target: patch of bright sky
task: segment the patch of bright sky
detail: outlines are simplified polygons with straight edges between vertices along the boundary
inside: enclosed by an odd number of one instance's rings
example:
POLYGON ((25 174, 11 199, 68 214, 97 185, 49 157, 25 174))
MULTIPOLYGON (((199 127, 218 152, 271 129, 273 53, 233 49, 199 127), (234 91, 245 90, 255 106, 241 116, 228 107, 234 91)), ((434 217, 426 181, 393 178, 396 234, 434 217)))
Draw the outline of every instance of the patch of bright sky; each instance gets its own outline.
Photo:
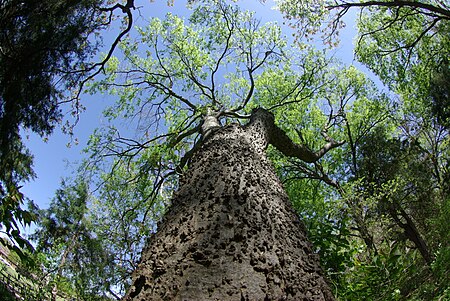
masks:
MULTIPOLYGON (((86 147, 89 137, 95 129, 103 124, 102 113, 103 109, 114 101, 111 96, 95 95, 86 95, 82 98, 86 111, 81 114, 80 121, 74 130, 74 138, 79 142, 75 144, 68 135, 63 134, 58 127, 45 143, 40 137, 30 133, 24 133, 25 143, 34 156, 34 170, 37 175, 35 180, 24 184, 22 191, 27 197, 31 199, 41 208, 47 208, 56 190, 60 186, 61 178, 72 176, 77 165, 83 158, 82 150, 86 147)), ((135 6, 140 10, 135 13, 135 25, 143 26, 153 17, 163 18, 168 12, 186 17, 190 15, 190 10, 185 7, 185 1, 175 1, 174 6, 167 6, 167 1, 159 0, 152 2, 148 0, 135 0, 135 6)), ((267 22, 276 21, 279 25, 283 24, 282 14, 272 9, 275 5, 273 1, 267 1, 264 5, 257 0, 246 0, 237 2, 244 9, 256 11, 255 17, 261 20, 262 24, 267 22)), ((334 54, 347 64, 355 63, 353 57, 353 45, 352 40, 356 33, 350 19, 347 28, 342 35, 342 42, 334 54)), ((118 32, 118 28, 112 28, 105 33, 105 44, 108 45, 108 41, 114 38, 118 32)), ((292 30, 284 26, 287 37, 292 35, 292 30)))

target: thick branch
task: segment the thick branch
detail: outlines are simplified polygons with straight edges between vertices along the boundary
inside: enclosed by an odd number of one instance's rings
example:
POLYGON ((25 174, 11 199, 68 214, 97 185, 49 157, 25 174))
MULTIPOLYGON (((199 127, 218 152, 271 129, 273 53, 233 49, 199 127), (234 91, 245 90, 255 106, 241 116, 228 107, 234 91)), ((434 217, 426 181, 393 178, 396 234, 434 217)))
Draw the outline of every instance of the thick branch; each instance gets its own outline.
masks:
POLYGON ((127 25, 125 29, 121 31, 112 44, 106 56, 102 62, 92 65, 89 69, 91 70, 97 67, 101 68, 95 73, 97 74, 103 69, 107 62, 111 57, 114 51, 118 44, 125 35, 131 30, 133 23, 133 16, 131 10, 132 8, 135 9, 134 0, 128 0, 126 5, 117 4, 110 8, 100 8, 101 12, 102 11, 108 12, 106 11, 112 12, 117 9, 121 9, 123 13, 127 15, 128 19, 127 25))
POLYGON ((248 55, 248 63, 247 70, 250 83, 250 87, 246 97, 243 101, 241 105, 240 105, 236 108, 232 109, 232 111, 237 112, 241 110, 246 107, 246 106, 251 99, 253 95, 255 87, 254 74, 254 72, 260 68, 266 61, 269 56, 274 53, 273 50, 268 50, 270 51, 266 51, 264 56, 260 62, 255 66, 253 66, 253 56, 251 52, 248 55))
POLYGON ((324 135, 327 142, 321 149, 315 152, 311 151, 308 147, 302 144, 297 144, 292 141, 285 132, 274 123, 274 114, 264 109, 260 108, 253 111, 251 117, 250 124, 260 124, 256 126, 261 126, 265 129, 268 141, 267 142, 275 147, 286 156, 290 157, 294 157, 308 163, 312 163, 317 161, 332 149, 343 145, 346 141, 336 142, 324 132, 321 134, 324 135))
POLYGON ((393 1, 386 1, 388 2, 380 1, 371 1, 351 3, 347 2, 329 6, 327 6, 327 9, 332 10, 332 9, 341 8, 347 9, 353 7, 368 7, 372 6, 393 7, 404 7, 417 8, 429 11, 437 14, 447 19, 450 19, 450 11, 440 7, 434 6, 433 5, 416 1, 395 0, 393 1))
POLYGON ((325 144, 321 149, 315 152, 311 151, 307 146, 301 144, 297 144, 292 141, 287 135, 284 131, 274 124, 270 132, 270 139, 269 143, 275 147, 281 152, 285 155, 289 157, 294 157, 300 159, 305 162, 310 163, 315 162, 325 155, 326 153, 332 149, 342 145, 346 142, 344 141, 337 142, 332 139, 325 144))

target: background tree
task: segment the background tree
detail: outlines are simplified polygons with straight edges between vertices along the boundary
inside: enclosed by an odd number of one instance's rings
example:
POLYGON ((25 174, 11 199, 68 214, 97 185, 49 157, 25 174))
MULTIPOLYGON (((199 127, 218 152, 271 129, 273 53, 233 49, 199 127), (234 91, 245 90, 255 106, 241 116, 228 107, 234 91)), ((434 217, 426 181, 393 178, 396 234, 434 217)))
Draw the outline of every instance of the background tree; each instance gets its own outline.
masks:
POLYGON ((432 75, 430 85, 430 101, 431 113, 437 118, 437 123, 443 126, 448 130, 450 126, 450 114, 449 110, 450 106, 449 102, 450 98, 449 94, 450 76, 450 69, 446 60, 444 60, 437 68, 432 75))
MULTIPOLYGON (((149 166, 152 159, 145 155, 133 162, 129 162, 126 166, 123 162, 117 164, 110 173, 103 173, 100 180, 98 193, 93 197, 87 214, 92 223, 92 231, 101 242, 104 250, 113 257, 114 267, 110 274, 103 275, 102 281, 114 284, 115 295, 124 295, 131 282, 131 274, 136 268, 146 241, 142 238, 149 236, 156 231, 156 223, 164 213, 168 200, 162 192, 155 196, 155 189, 154 184, 158 183, 149 166)), ((158 189, 158 191, 172 190, 167 181, 164 188, 158 189)), ((90 183, 94 187, 94 180, 90 183)))
MULTIPOLYGON (((364 1, 360 2, 354 1, 310 1, 306 2, 294 0, 277 0, 278 7, 285 15, 291 26, 297 29, 299 38, 303 37, 310 38, 317 33, 322 33, 321 38, 329 43, 335 40, 340 31, 345 25, 345 16, 353 10, 360 12, 360 16, 364 15, 369 16, 371 15, 376 16, 380 13, 385 13, 385 18, 377 20, 382 24, 375 24, 375 30, 371 31, 360 31, 361 35, 370 37, 375 34, 385 31, 389 31, 391 27, 397 26, 406 20, 411 17, 427 18, 422 31, 410 32, 414 38, 409 42, 402 45, 397 49, 384 49, 386 52, 400 50, 400 48, 414 48, 422 38, 435 32, 437 26, 447 22, 450 18, 450 10, 447 4, 441 1, 364 1)), ((400 33, 397 37, 401 37, 400 33)))
MULTIPOLYGON (((435 224, 448 213, 448 195, 442 177, 448 177, 447 154, 448 133, 427 126, 434 124, 434 116, 424 116, 425 123, 419 127, 414 120, 405 121, 398 108, 395 114, 391 104, 379 98, 373 103, 362 97, 360 102, 354 98, 343 111, 344 126, 340 135, 344 135, 347 143, 312 166, 299 161, 277 159, 277 167, 295 207, 309 226, 312 241, 321 255, 322 264, 337 288, 337 297, 343 299, 369 299, 382 300, 403 298, 438 299, 446 295, 445 288, 448 284, 448 278, 439 278, 443 271, 448 271, 449 267, 441 262, 448 256, 444 242, 448 236, 448 227, 444 224, 435 224), (430 285, 430 279, 441 279, 437 281, 430 285), (414 132, 409 127, 412 123, 415 127, 414 132), (403 133, 410 129, 407 136, 403 133)), ((362 96, 371 90, 365 85, 362 96)))
POLYGON ((450 49, 449 44, 448 30, 450 17, 450 10, 448 4, 441 1, 365 1, 361 2, 345 1, 326 1, 306 2, 293 0, 277 1, 279 7, 294 28, 298 29, 299 39, 305 35, 315 38, 317 32, 321 32, 325 42, 331 45, 336 45, 336 38, 345 23, 344 16, 351 11, 358 12, 357 24, 358 34, 356 41, 355 54, 357 58, 379 77, 382 82, 389 87, 391 91, 402 97, 402 103, 411 107, 407 109, 410 113, 415 112, 419 116, 425 112, 417 111, 426 107, 421 104, 430 96, 431 81, 435 73, 445 72, 450 49))
MULTIPOLYGON (((50 134, 57 124, 61 124, 63 115, 61 103, 70 103, 71 107, 69 111, 77 121, 82 106, 79 97, 85 83, 99 73, 111 55, 118 42, 131 29, 133 1, 128 1, 126 5, 118 3, 109 7, 106 1, 89 0, 69 1, 49 0, 44 2, 7 0, 0 3, 0 11, 0 95, 0 178, 1 210, 0 221, 5 233, 22 247, 28 243, 20 236, 18 222, 28 226, 33 217, 20 207, 24 199, 20 189, 20 184, 35 177, 32 168, 32 156, 24 146, 21 139, 20 130, 29 130, 43 137, 50 134), (117 37, 105 58, 100 62, 92 62, 101 44, 99 39, 94 37, 96 33, 110 26, 114 15, 118 10, 126 15, 126 26, 117 37)), ((65 128, 70 131, 70 124, 65 128)))
POLYGON ((33 209, 38 217, 37 228, 31 238, 37 243, 35 256, 44 259, 36 262, 43 265, 37 267, 44 270, 39 272, 44 274, 42 281, 43 288, 51 291, 52 300, 57 300, 58 295, 76 296, 82 300, 110 300, 109 296, 114 295, 113 289, 114 283, 107 281, 116 268, 114 260, 105 243, 95 232, 95 223, 88 217, 89 193, 85 183, 80 182, 69 185, 63 182, 60 188, 57 192, 48 209, 43 210, 33 209))

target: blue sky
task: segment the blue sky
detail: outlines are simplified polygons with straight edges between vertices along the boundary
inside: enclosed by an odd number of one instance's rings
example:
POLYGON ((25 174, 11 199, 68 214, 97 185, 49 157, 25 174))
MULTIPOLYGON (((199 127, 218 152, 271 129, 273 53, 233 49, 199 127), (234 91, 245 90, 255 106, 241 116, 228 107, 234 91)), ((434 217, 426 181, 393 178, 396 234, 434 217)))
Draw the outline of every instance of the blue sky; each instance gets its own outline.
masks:
MULTIPOLYGON (((58 127, 45 143, 40 137, 26 132, 23 137, 30 135, 24 141, 34 156, 34 169, 37 175, 36 179, 24 185, 22 191, 40 207, 44 208, 48 206, 56 190, 60 184, 61 178, 70 176, 76 168, 77 163, 83 158, 82 150, 86 145, 90 134, 103 123, 102 114, 103 108, 114 101, 110 96, 98 95, 87 95, 82 98, 83 104, 88 109, 80 116, 80 121, 74 130, 74 138, 78 139, 78 144, 74 144, 70 137, 62 133, 58 127), (66 147, 70 143, 72 147, 66 147)), ((171 12, 178 15, 188 16, 189 11, 185 7, 186 1, 175 1, 174 7, 169 7, 166 0, 157 0, 151 4, 149 0, 136 0, 135 4, 141 11, 136 13, 135 25, 141 25, 152 17, 158 17, 163 18, 166 13, 171 12)), ((237 2, 243 8, 257 11, 256 17, 262 20, 262 24, 268 21, 276 21, 281 25, 283 21, 280 13, 271 9, 274 5, 273 1, 269 1, 265 4, 261 4, 258 0, 247 0, 237 2)), ((352 41, 355 32, 350 25, 342 37, 341 47, 336 51, 336 55, 348 64, 353 62, 352 41)), ((105 42, 118 33, 117 29, 109 30, 105 38, 105 42)), ((286 32, 288 36, 292 33, 286 32)))

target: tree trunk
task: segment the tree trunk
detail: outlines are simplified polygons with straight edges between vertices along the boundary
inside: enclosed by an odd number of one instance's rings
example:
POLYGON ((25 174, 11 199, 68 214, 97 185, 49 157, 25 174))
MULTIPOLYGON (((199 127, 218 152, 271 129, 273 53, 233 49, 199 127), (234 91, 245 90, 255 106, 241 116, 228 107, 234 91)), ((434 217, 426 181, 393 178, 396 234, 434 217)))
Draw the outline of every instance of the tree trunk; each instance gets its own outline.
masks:
MULTIPOLYGON (((75 244, 75 243, 79 236, 79 232, 80 231, 76 230, 71 237, 69 243, 68 241, 68 245, 64 251, 57 269, 56 276, 54 280, 54 282, 51 293, 51 301, 56 301, 59 289, 58 291, 58 283, 60 280, 62 276, 63 267, 65 266, 67 258, 72 250, 72 249, 75 244)), ((80 221, 79 223, 78 221, 77 226, 78 228, 80 221)))
POLYGON ((414 222, 407 212, 401 207, 402 206, 395 201, 391 206, 389 211, 391 216, 395 221, 399 227, 401 227, 404 231, 405 236, 411 241, 412 241, 421 254, 427 265, 431 265, 433 258, 426 243, 424 239, 421 235, 414 222), (401 216, 405 221, 404 223, 401 219, 401 216))
POLYGON ((335 300, 321 272, 318 259, 307 239, 303 225, 294 211, 282 186, 264 152, 269 141, 274 141, 270 127, 274 119, 267 121, 267 114, 255 114, 249 124, 243 127, 237 124, 231 124, 221 128, 215 127, 205 140, 203 146, 192 158, 189 170, 180 182, 180 190, 174 194, 171 208, 160 224, 157 233, 151 237, 143 252, 141 261, 133 276, 133 284, 123 300, 335 300))

